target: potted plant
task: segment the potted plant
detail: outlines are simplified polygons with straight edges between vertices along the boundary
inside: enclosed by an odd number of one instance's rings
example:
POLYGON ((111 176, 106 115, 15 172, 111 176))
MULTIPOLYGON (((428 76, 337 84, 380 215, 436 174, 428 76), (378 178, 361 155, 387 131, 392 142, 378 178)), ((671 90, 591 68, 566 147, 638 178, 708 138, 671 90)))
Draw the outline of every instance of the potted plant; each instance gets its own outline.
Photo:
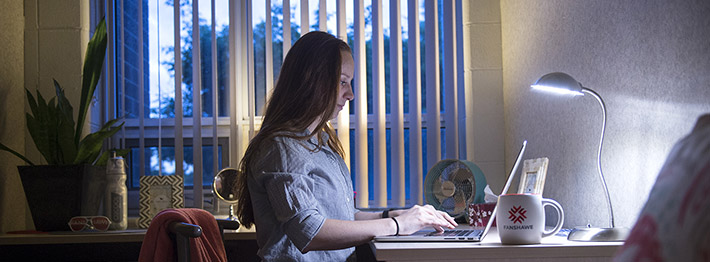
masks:
MULTIPOLYGON (((108 152, 102 152, 103 141, 116 133, 124 124, 116 125, 120 119, 114 119, 107 122, 97 131, 84 136, 82 132, 90 104, 100 77, 106 52, 107 36, 105 21, 101 20, 88 44, 84 62, 80 103, 76 122, 73 117, 73 107, 64 95, 64 91, 55 79, 54 84, 56 96, 47 101, 37 90, 35 98, 30 91, 26 89, 27 98, 31 113, 26 113, 26 125, 37 149, 46 161, 47 165, 37 165, 21 154, 0 143, 0 149, 11 153, 25 161, 29 165, 18 167, 25 192, 36 229, 42 231, 66 230, 70 218, 81 214, 81 201, 87 197, 82 197, 82 184, 86 192, 88 180, 95 179, 94 174, 102 175, 103 169, 95 167, 105 163, 108 158, 108 152)), ((122 153, 128 153, 124 149, 122 153)))

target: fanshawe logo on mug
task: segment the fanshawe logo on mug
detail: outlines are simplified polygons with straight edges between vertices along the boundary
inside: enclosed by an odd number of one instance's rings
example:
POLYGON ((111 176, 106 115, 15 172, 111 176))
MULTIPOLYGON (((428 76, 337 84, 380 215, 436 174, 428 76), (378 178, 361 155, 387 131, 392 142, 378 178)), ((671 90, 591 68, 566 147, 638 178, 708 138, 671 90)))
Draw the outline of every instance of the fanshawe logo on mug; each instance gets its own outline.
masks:
POLYGON ((534 229, 534 225, 530 224, 523 224, 528 216, 526 216, 527 210, 523 206, 520 205, 516 206, 512 206, 508 211, 509 216, 508 217, 509 221, 513 223, 510 225, 504 224, 502 227, 507 230, 530 230, 534 229), (521 225, 515 225, 519 223, 521 225))
POLYGON ((512 224, 518 223, 522 224, 527 217, 526 216, 527 211, 521 206, 513 206, 508 212, 510 221, 514 223, 512 224))

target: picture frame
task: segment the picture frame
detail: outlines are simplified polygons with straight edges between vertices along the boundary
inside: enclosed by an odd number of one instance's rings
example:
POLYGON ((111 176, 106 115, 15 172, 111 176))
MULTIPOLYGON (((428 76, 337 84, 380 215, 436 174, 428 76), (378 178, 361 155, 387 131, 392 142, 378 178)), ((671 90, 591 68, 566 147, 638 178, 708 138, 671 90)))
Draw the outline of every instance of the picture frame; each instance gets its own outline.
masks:
POLYGON ((162 210, 170 208, 184 208, 183 176, 178 175, 168 175, 164 176, 143 176, 139 178, 139 209, 138 228, 148 228, 153 217, 162 210))
POLYGON ((549 163, 549 159, 545 157, 541 158, 533 159, 528 159, 523 162, 523 166, 518 192, 520 194, 526 193, 531 194, 542 194, 543 192, 545 182, 547 167, 549 163))

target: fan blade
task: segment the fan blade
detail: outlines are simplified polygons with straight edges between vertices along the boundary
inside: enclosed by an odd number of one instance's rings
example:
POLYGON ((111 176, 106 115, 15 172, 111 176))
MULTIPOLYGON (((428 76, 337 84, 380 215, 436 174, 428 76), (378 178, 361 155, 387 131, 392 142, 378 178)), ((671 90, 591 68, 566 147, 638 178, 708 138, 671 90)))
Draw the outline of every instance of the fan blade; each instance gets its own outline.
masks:
POLYGON ((455 215, 459 213, 454 212, 456 208, 456 200, 455 202, 454 198, 447 198, 443 200, 440 207, 440 210, 444 210, 445 211, 451 215, 455 215))
POLYGON ((454 209, 453 214, 460 214, 464 212, 466 207, 467 202, 465 200, 463 196, 463 194, 459 193, 455 195, 451 198, 454 200, 454 209))
POLYGON ((442 203, 443 200, 449 197, 447 196, 445 196, 442 191, 442 181, 439 179, 435 179, 432 187, 434 197, 435 196, 439 203, 442 203))

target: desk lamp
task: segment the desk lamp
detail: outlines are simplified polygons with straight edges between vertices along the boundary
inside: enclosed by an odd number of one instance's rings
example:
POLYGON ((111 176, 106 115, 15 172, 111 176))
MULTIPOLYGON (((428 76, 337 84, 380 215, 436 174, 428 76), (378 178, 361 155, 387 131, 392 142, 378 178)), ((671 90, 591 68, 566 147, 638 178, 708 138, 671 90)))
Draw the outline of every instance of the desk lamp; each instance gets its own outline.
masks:
POLYGON ((567 74, 559 72, 555 72, 544 75, 539 79, 531 87, 536 90, 564 95, 581 96, 588 94, 595 98, 601 106, 603 119, 597 158, 597 166, 607 201, 611 228, 593 228, 589 225, 585 228, 576 228, 572 230, 568 236, 568 240, 579 241, 624 241, 629 233, 628 228, 615 227, 612 206, 607 185, 604 178, 601 166, 601 154, 606 122, 606 110, 605 105, 601 97, 594 91, 584 87, 572 77, 567 74))

